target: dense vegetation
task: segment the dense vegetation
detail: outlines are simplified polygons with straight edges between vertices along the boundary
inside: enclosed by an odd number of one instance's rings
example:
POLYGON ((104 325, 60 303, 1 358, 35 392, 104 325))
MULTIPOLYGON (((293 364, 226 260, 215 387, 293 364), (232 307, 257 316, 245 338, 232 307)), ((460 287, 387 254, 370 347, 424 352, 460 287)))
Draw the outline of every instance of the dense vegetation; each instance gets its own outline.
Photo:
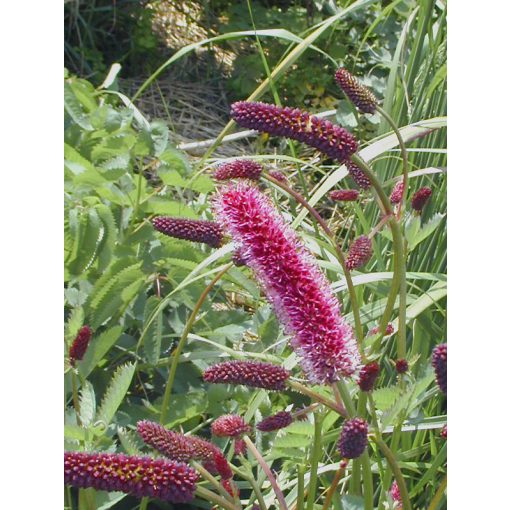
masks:
MULTIPOLYGON (((439 389, 431 358, 434 347, 446 342, 446 56, 445 47, 446 5, 440 0, 397 0, 390 2, 360 0, 337 2, 199 2, 202 26, 212 41, 164 48, 153 24, 158 2, 147 5, 137 2, 66 3, 65 158, 65 450, 161 457, 139 427, 143 419, 162 424, 166 429, 212 441, 227 460, 232 477, 189 454, 183 457, 200 476, 192 506, 236 508, 340 509, 349 510, 395 508, 446 509, 446 395, 439 389), (249 185, 262 192, 311 253, 341 304, 341 315, 353 330, 365 363, 377 362, 379 370, 374 389, 362 392, 356 375, 312 385, 278 312, 271 289, 261 283, 261 270, 254 254, 235 265, 231 263, 236 249, 248 249, 212 205, 225 191, 213 174, 221 164, 230 164, 237 158, 221 156, 219 149, 233 143, 231 135, 237 128, 233 119, 217 125, 216 138, 206 144, 178 146, 174 124, 167 118, 153 119, 138 106, 148 88, 158 86, 174 69, 188 80, 222 82, 230 100, 262 101, 320 113, 351 132, 360 143, 357 152, 369 186, 358 188, 344 162, 299 141, 265 134, 244 137, 243 158, 263 165, 262 177, 249 185), (237 384, 216 384, 204 381, 204 371, 226 360, 266 362, 287 369, 292 377, 277 391, 237 384), (219 247, 158 233, 154 219, 161 216, 221 223, 223 240, 219 247), (334 81, 338 67, 347 68, 375 93, 379 106, 375 114, 362 114, 334 81), (368 446, 353 460, 344 459, 338 438, 354 416, 368 423, 368 446), (239 438, 225 437, 216 419, 227 414, 239 415, 251 428, 245 454, 239 438), (368 235, 373 253, 362 265, 345 266, 354 241, 368 235), (292 423, 272 433, 255 428, 261 420, 284 410, 292 414, 292 423), (403 174, 407 174, 407 200, 383 208, 403 174), (334 201, 328 193, 344 188, 361 191, 355 201, 334 201), (122 78, 143 77, 134 95, 122 88, 122 78), (433 192, 422 208, 410 198, 423 187, 433 192), (233 54, 232 64, 225 70, 214 57, 219 50, 233 54), (114 9, 116 14, 114 31, 104 28, 114 9), (405 486, 396 500, 395 480, 405 486), (285 173, 285 183, 271 174, 275 170, 285 173), (211 54, 202 62, 199 47, 211 54)), ((66 508, 169 508, 180 505, 142 494, 71 487, 66 488, 66 508)))

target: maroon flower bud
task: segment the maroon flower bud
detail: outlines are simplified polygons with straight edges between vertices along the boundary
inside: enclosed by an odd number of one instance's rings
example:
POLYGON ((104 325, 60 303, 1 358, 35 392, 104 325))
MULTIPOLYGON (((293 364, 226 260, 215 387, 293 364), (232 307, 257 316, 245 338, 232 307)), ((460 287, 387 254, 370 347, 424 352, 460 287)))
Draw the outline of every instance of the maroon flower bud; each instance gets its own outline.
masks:
POLYGON ((229 479, 233 477, 233 473, 227 460, 223 454, 219 451, 214 454, 214 461, 216 469, 218 473, 222 479, 229 479))
POLYGON ((246 260, 242 253, 242 250, 239 248, 237 248, 233 251, 232 256, 232 261, 234 265, 238 267, 246 265, 246 260))
POLYGON ((349 420, 346 420, 343 426, 337 447, 342 457, 353 459, 362 455, 368 443, 368 426, 366 421, 360 418, 354 418, 349 420))
POLYGON ((74 368, 76 360, 82 360, 85 354, 92 336, 92 331, 87 324, 80 329, 71 346, 69 350, 69 359, 70 363, 74 368))
POLYGON ((240 439, 235 439, 234 444, 234 454, 237 455, 245 455, 247 450, 247 446, 244 440, 240 439))
POLYGON ((441 437, 444 437, 442 438, 447 439, 447 424, 445 424, 440 433, 441 437))
POLYGON ((218 418, 212 423, 211 428, 212 434, 221 437, 237 437, 244 433, 250 432, 251 428, 240 415, 223 415, 218 418))
POLYGON ((282 107, 271 104, 256 102, 238 101, 231 106, 231 116, 240 126, 267 133, 273 136, 281 136, 293 139, 307 144, 319 150, 331 158, 342 162, 357 151, 357 142, 351 133, 327 120, 323 120, 304 111, 287 107, 282 107))
MULTIPOLYGON (((393 333, 394 332, 394 328, 392 324, 390 323, 388 323, 385 330, 385 335, 389 335, 393 333)), ((378 334, 379 330, 379 328, 380 327, 376 326, 369 331, 369 336, 372 335, 378 334)))
POLYGON ((147 420, 137 422, 137 431, 144 442, 158 451, 167 457, 174 460, 187 462, 193 459, 200 460, 209 460, 213 459, 215 453, 220 452, 219 448, 207 441, 195 436, 187 436, 167 429, 163 426, 157 423, 147 420))
POLYGON ((352 243, 347 256, 346 262, 346 266, 348 270, 356 269, 364 265, 369 261, 371 257, 373 252, 372 247, 372 241, 366 236, 361 236, 352 243))
POLYGON ((152 221, 154 228, 165 235, 176 238, 196 242, 202 242, 214 248, 220 247, 223 240, 223 233, 220 225, 216 222, 204 220, 197 220, 160 216, 154 218, 152 221))
POLYGON ((427 187, 423 187, 418 190, 413 196, 411 200, 411 205, 412 209, 417 210, 415 211, 421 212, 432 193, 431 188, 427 187))
POLYGON ((438 345, 433 349, 432 356, 432 364, 434 368, 436 379, 437 384, 441 390, 446 396, 447 392, 447 344, 443 343, 438 345))
POLYGON ((400 490, 396 481, 393 481, 390 491, 390 494, 393 500, 393 501, 397 503, 397 510, 398 510, 402 508, 402 500, 400 492, 400 490))
POLYGON ((65 484, 79 488, 93 488, 110 492, 119 491, 138 497, 152 497, 175 503, 184 503, 192 500, 199 476, 197 472, 185 464, 169 460, 118 454, 96 453, 71 451, 64 453, 64 464, 65 484))
POLYGON ((264 419, 257 424, 257 429, 263 432, 270 432, 278 430, 286 427, 290 425, 293 421, 292 414, 286 411, 282 411, 275 414, 264 419))
POLYGON ((362 189, 366 189, 370 188, 371 184, 370 180, 361 168, 351 161, 349 159, 346 163, 346 166, 350 175, 357 185, 362 189))
POLYGON ((206 382, 215 383, 230 383, 271 390, 279 391, 284 389, 286 381, 289 377, 290 373, 282 367, 270 363, 250 361, 241 361, 237 360, 223 362, 212 366, 205 370, 203 377, 206 382))
POLYGON ((246 159, 238 159, 232 161, 226 162, 218 166, 214 173, 214 177, 216 180, 223 181, 238 178, 243 178, 255 180, 259 180, 263 169, 261 165, 255 161, 246 159))
POLYGON ((335 201, 356 201, 359 196, 359 191, 350 189, 342 189, 340 190, 335 190, 329 193, 330 198, 335 201))
POLYGON ((393 204, 397 204, 401 202, 403 195, 404 188, 404 184, 403 181, 398 181, 395 185, 391 193, 390 198, 390 202, 393 204))
POLYGON ((368 392, 372 390, 375 386, 375 382, 379 374, 380 369, 377 362, 372 362, 367 364, 362 367, 359 376, 359 386, 362 391, 368 392))
POLYGON ((407 372, 409 367, 408 362, 406 359, 398 359, 395 364, 396 369, 397 373, 402 374, 407 372))
POLYGON ((374 113, 377 105, 377 100, 373 93, 368 88, 362 84, 348 71, 344 68, 339 68, 335 74, 335 80, 339 86, 354 105, 363 113, 374 113))
POLYGON ((288 181, 287 177, 281 172, 276 170, 272 170, 267 173, 272 177, 272 178, 284 184, 286 184, 288 181))

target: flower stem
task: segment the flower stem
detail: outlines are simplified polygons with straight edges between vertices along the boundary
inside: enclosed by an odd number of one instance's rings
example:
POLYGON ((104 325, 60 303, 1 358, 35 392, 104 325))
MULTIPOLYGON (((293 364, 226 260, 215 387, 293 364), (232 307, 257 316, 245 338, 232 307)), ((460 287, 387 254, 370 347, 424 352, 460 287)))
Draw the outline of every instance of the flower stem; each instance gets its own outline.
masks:
POLYGON ((397 461, 392 451, 386 444, 383 440, 376 437, 372 435, 371 438, 377 445, 385 456, 398 485, 402 501, 403 510, 412 510, 408 492, 406 486, 405 481, 397 461))
POLYGON ((447 476, 446 474, 441 482, 441 483, 428 508, 428 510, 436 510, 437 507, 440 502, 447 485, 447 476))
POLYGON ((285 191, 310 212, 310 213, 321 227, 334 246, 337 258, 342 268, 348 289, 349 293, 355 326, 356 336, 358 340, 358 345, 360 345, 363 337, 359 307, 355 290, 350 271, 346 266, 344 255, 340 246, 336 241, 333 233, 325 221, 316 210, 303 196, 285 184, 268 175, 264 175, 266 179, 285 191))
POLYGON ((287 383, 291 388, 298 392, 308 396, 312 399, 323 404, 336 412, 342 416, 347 417, 347 414, 344 408, 340 406, 333 401, 323 396, 308 388, 304 385, 296 381, 292 380, 288 380, 287 383))
POLYGON ((209 481, 214 488, 224 497, 229 501, 234 502, 233 498, 230 495, 216 479, 216 478, 209 473, 206 469, 202 467, 202 465, 195 461, 191 461, 191 465, 195 470, 199 472, 200 476, 205 480, 209 481))
POLYGON ((331 485, 328 490, 326 496, 324 503, 321 510, 327 510, 331 503, 333 496, 340 481, 344 475, 345 471, 345 467, 339 467, 336 473, 331 485))
POLYGON ((80 414, 80 409, 78 392, 77 385, 76 373, 74 369, 72 369, 71 372, 72 389, 73 401, 73 405, 75 410, 76 418, 77 425, 81 427, 82 425, 80 414))
POLYGON ((305 466, 299 463, 298 468, 297 493, 297 499, 296 503, 295 510, 303 510, 304 508, 305 489, 304 482, 305 466))
POLYGON ((283 494, 271 470, 256 447, 248 436, 244 434, 243 439, 247 446, 250 451, 254 456, 262 468, 271 484, 274 492, 277 498, 281 509, 284 510, 288 510, 283 494))
POLYGON ((201 486, 197 486, 195 491, 195 495, 205 500, 219 505, 227 510, 240 510, 234 504, 228 501, 224 498, 209 490, 201 486))
POLYGON ((252 487, 256 497, 259 503, 261 510, 267 510, 267 506, 265 503, 264 497, 256 480, 251 471, 251 467, 245 457, 241 454, 239 457, 241 461, 245 467, 245 470, 242 470, 234 466, 232 466, 233 471, 244 478, 249 482, 252 487))
POLYGON ((310 478, 308 488, 308 492, 306 510, 313 510, 316 495, 318 476, 318 464, 322 451, 321 444, 322 418, 318 413, 314 413, 314 439, 312 447, 310 463, 310 478))
POLYGON ((229 263, 218 273, 204 290, 200 296, 184 328, 182 335, 176 348, 169 358, 170 368, 164 394, 160 417, 160 423, 164 424, 166 420, 171 393, 174 382, 180 355, 182 351, 195 320, 198 313, 208 294, 214 286, 221 278, 234 264, 229 263))

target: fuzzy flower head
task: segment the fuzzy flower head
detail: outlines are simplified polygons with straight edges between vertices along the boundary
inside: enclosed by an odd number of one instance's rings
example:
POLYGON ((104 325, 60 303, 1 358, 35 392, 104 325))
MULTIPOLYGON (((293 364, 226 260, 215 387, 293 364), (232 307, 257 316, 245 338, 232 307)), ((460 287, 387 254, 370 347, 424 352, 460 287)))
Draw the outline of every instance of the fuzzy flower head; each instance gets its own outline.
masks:
POLYGON ((433 349, 432 356, 432 365, 434 369, 435 373, 436 379, 437 384, 442 392, 446 395, 447 393, 447 344, 443 343, 438 345, 433 349))
POLYGON ((205 440, 195 436, 187 436, 167 429, 163 426, 157 423, 147 420, 137 422, 137 431, 144 442, 158 451, 170 459, 184 462, 188 462, 193 459, 198 460, 211 460, 217 452, 220 452, 219 448, 205 440))
POLYGON ((310 381, 321 384, 336 381, 342 376, 354 375, 361 363, 360 355, 351 328, 340 314, 340 306, 328 282, 312 256, 290 227, 276 210, 270 200, 256 188, 243 183, 224 188, 215 199, 215 211, 221 223, 243 250, 247 264, 254 272, 263 287, 287 333, 292 336, 291 344, 301 358, 302 367, 310 381))
POLYGON ((223 415, 218 418, 212 423, 211 428, 212 434, 219 437, 238 437, 243 434, 251 432, 251 428, 240 415, 223 415))
POLYGON ((223 241, 223 233, 219 224, 213 221, 178 218, 163 216, 153 218, 152 223, 154 228, 160 232, 170 237, 190 241, 204 243, 214 248, 220 247, 223 241))
POLYGON ((400 490, 396 481, 397 480, 394 480, 390 489, 390 495, 395 503, 397 503, 397 505, 396 510, 400 510, 402 507, 402 500, 400 492, 400 490))
POLYGON ((361 390, 367 392, 372 391, 375 385, 375 382, 379 374, 380 370, 378 363, 374 361, 363 366, 360 371, 358 384, 361 390))
POLYGON ((258 181, 263 169, 261 165, 255 161, 247 159, 238 159, 226 162, 218 166, 214 173, 214 178, 219 181, 224 181, 237 178, 243 178, 258 181))
POLYGON ((183 463, 162 459, 114 454, 70 451, 64 453, 64 466, 65 484, 78 488, 93 488, 110 492, 119 491, 138 497, 152 497, 175 503, 184 503, 192 500, 199 476, 197 472, 183 463))
POLYGON ((270 432, 278 430, 286 427, 290 425, 293 421, 292 414, 286 411, 282 411, 275 414, 264 419, 257 424, 257 429, 263 432, 270 432))
POLYGON ((342 162, 357 151, 357 143, 355 138, 345 129, 326 120, 321 119, 309 113, 296 108, 284 107, 258 102, 239 101, 231 105, 231 116, 240 126, 269 134, 273 136, 280 136, 290 138, 306 144, 317 149, 332 159, 342 162))
POLYGON ((348 420, 346 420, 343 426, 337 447, 342 457, 352 459, 356 458, 362 455, 368 443, 368 426, 366 421, 361 418, 355 418, 348 420))
POLYGON ((403 197, 404 185, 403 181, 398 181, 395 185, 391 193, 390 198, 390 202, 393 204, 397 204, 401 202, 403 197))
POLYGON ((403 359, 400 359, 396 360, 395 365, 397 373, 402 374, 406 373, 409 369, 409 365, 407 360, 402 358, 403 359))
POLYGON ((282 367, 270 363, 250 361, 226 361, 207 368, 203 375, 204 381, 212 383, 227 383, 236 384, 265 389, 279 391, 284 389, 286 385, 286 381, 289 377, 290 373, 282 367))
POLYGON ((74 367, 77 360, 82 360, 85 354, 92 336, 92 331, 88 325, 84 325, 78 332, 69 350, 69 358, 70 364, 74 367))
POLYGON ((335 201, 356 201, 359 197, 359 191, 351 189, 342 189, 340 190, 334 190, 329 193, 330 198, 335 201))
POLYGON ((363 235, 358 238, 351 244, 346 260, 346 265, 347 269, 351 270, 359 268, 366 264, 370 259, 373 253, 372 244, 371 239, 363 235))
POLYGON ((362 189, 369 189, 371 185, 370 180, 361 168, 350 160, 346 162, 347 169, 351 177, 358 186, 362 189))
POLYGON ((426 203, 429 199, 432 193, 431 188, 427 187, 422 187, 414 194, 411 200, 411 206, 415 211, 420 212, 422 211, 426 203))
POLYGON ((377 100, 373 93, 349 72, 344 68, 339 68, 335 74, 335 80, 339 86, 350 100, 361 112, 373 114, 375 112, 377 104, 377 100))

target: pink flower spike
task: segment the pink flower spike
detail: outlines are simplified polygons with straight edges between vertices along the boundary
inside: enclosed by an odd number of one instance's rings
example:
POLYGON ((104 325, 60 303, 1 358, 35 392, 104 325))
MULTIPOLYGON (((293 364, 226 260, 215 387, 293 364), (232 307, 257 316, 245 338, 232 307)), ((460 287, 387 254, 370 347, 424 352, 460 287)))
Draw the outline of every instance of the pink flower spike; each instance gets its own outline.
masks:
POLYGON ((214 173, 214 178, 220 181, 224 181, 236 178, 242 178, 254 180, 259 180, 263 167, 258 163, 248 159, 237 159, 232 161, 226 162, 218 166, 214 173))
POLYGON ((426 203, 429 199, 432 194, 431 188, 427 187, 422 187, 414 194, 411 200, 411 206, 415 211, 420 212, 422 211, 426 203))
POLYGON ((368 113, 373 114, 376 110, 377 102, 376 98, 369 88, 364 85, 345 68, 339 68, 335 74, 335 80, 339 86, 354 105, 363 113, 368 113))
POLYGON ((391 193, 390 198, 390 202, 393 204, 397 204, 401 202, 403 195, 404 188, 404 184, 403 181, 398 181, 395 185, 391 193))
POLYGON ((371 185, 370 180, 361 168, 350 160, 346 161, 346 166, 351 177, 358 186, 362 189, 369 189, 371 185))
POLYGON ((356 201, 359 197, 359 191, 350 189, 342 189, 340 190, 334 190, 329 193, 330 198, 335 201, 356 201))
POLYGON ((390 491, 390 494, 393 500, 393 501, 397 503, 397 509, 395 510, 401 510, 402 508, 402 500, 400 492, 400 490, 396 481, 395 479, 392 484, 390 491))
POLYGON ((82 360, 85 354, 92 336, 92 331, 87 324, 80 329, 71 346, 69 350, 69 358, 70 364, 74 367, 77 360, 82 360))
POLYGON ((224 187, 214 199, 215 212, 220 222, 242 249, 248 266, 253 269, 257 278, 263 287, 287 333, 292 335, 291 344, 301 358, 301 365, 310 381, 316 383, 329 383, 337 380, 341 377, 354 375, 362 362, 352 330, 340 313, 340 306, 329 284, 313 257, 290 227, 276 210, 270 200, 256 187, 241 182, 234 186, 224 187))
POLYGON ((372 244, 371 239, 366 236, 361 236, 355 240, 354 240, 350 247, 346 260, 346 265, 347 269, 351 270, 359 268, 366 264, 370 259, 373 253, 372 244))
POLYGON ((257 424, 257 429, 263 432, 270 432, 278 430, 286 427, 290 425, 293 421, 292 414, 286 411, 281 411, 271 416, 267 417, 257 424))
POLYGON ((447 393, 447 343, 437 345, 433 350, 432 355, 432 364, 435 372, 436 380, 437 384, 442 392, 446 395, 447 393))
POLYGON ((189 241, 205 243, 214 248, 220 247, 223 241, 223 234, 220 226, 215 222, 204 220, 197 220, 182 218, 178 218, 163 216, 153 218, 152 223, 155 229, 164 234, 170 237, 189 241))
POLYGON ((213 422, 211 426, 212 434, 219 437, 238 437, 242 434, 251 432, 251 428, 240 415, 222 415, 213 422))

